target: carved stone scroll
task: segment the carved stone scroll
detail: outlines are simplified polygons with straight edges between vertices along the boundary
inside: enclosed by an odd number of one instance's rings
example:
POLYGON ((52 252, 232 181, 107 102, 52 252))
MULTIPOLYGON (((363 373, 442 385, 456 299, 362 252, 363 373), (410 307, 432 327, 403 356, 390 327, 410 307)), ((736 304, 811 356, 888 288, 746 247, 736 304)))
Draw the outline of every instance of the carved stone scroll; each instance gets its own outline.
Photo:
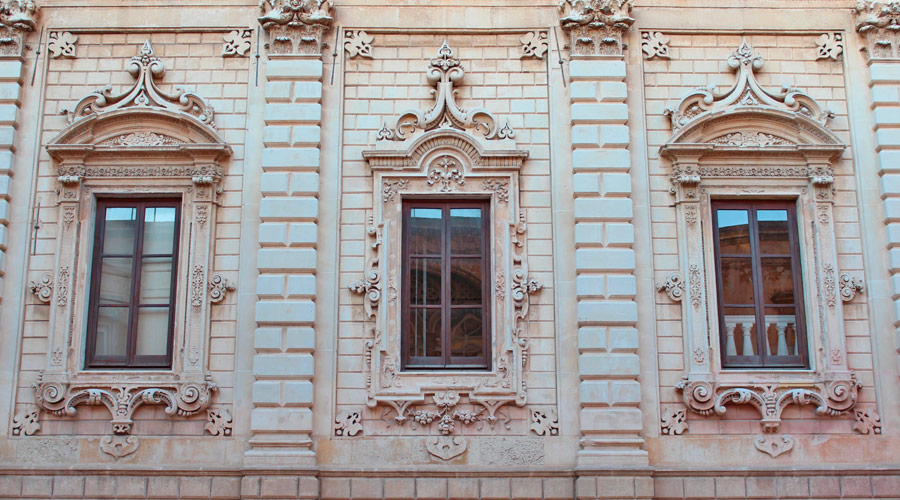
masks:
POLYGON ((231 281, 218 274, 214 274, 208 283, 209 297, 210 302, 215 303, 221 303, 224 299, 228 292, 234 291, 236 287, 231 281))
POLYGON ((520 39, 523 55, 520 57, 525 58, 532 57, 538 59, 543 60, 549 49, 548 33, 545 31, 534 31, 528 33, 520 39))
POLYGON ((671 59, 668 46, 669 38, 660 32, 641 32, 642 46, 642 51, 645 59, 649 60, 654 58, 667 59, 671 59))
POLYGON ((222 56, 227 57, 238 57, 245 56, 250 50, 252 46, 252 30, 234 30, 224 35, 223 40, 223 49, 222 56))
POLYGON ((346 30, 344 37, 344 48, 350 59, 357 57, 367 58, 371 59, 374 58, 372 44, 374 37, 361 30, 346 30))
POLYGON ((657 291, 661 292, 665 291, 665 292, 671 300, 678 302, 682 300, 685 292, 685 286, 684 279, 680 273, 672 272, 667 277, 666 281, 663 283, 657 284, 657 291))
POLYGON ((42 303, 49 303, 53 294, 53 275, 49 273, 43 273, 38 280, 29 282, 28 290, 37 297, 42 303))
POLYGON ((206 125, 215 129, 213 108, 204 99, 194 92, 179 90, 173 94, 166 93, 157 86, 156 80, 162 78, 165 73, 165 64, 155 55, 148 39, 143 45, 138 55, 132 58, 126 69, 135 79, 134 86, 120 94, 114 96, 110 85, 89 94, 78 102, 73 110, 68 116, 69 122, 72 123, 93 114, 110 112, 130 107, 151 107, 179 113, 187 113, 206 125))
POLYGON ((325 44, 324 36, 334 23, 334 18, 330 15, 334 0, 260 0, 260 6, 264 13, 258 20, 264 29, 269 33, 270 41, 270 54, 279 55, 293 54, 312 55, 320 55, 325 44))
POLYGON ((858 293, 865 293, 865 287, 862 278, 857 278, 847 273, 842 273, 839 277, 840 298, 844 302, 848 302, 853 300, 858 293))
POLYGON ((415 109, 406 111, 399 116, 394 127, 390 128, 385 124, 378 134, 378 140, 404 141, 417 129, 431 130, 439 126, 454 127, 460 129, 473 129, 487 139, 505 139, 514 137, 514 132, 507 124, 502 127, 498 127, 498 121, 491 112, 483 108, 464 109, 457 104, 455 87, 462 83, 465 73, 460 61, 454 57, 454 52, 445 41, 439 50, 436 58, 431 59, 427 75, 428 82, 435 87, 435 103, 430 110, 423 112, 415 109))
POLYGON ((623 41, 624 34, 635 21, 630 15, 633 5, 633 0, 560 0, 560 8, 565 15, 560 19, 561 26, 570 36, 570 50, 573 55, 622 55, 626 45, 623 41))
POLYGON ((65 58, 76 58, 76 45, 78 37, 69 32, 62 32, 54 31, 49 33, 48 37, 47 48, 50 54, 50 59, 65 58))

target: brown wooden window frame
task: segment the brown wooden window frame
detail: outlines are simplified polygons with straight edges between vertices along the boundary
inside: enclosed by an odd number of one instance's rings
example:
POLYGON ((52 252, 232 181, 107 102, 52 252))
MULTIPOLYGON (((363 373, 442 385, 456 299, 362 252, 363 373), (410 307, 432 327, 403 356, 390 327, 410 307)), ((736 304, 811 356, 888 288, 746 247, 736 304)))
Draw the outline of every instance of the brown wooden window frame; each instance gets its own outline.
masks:
POLYGON ((711 205, 715 261, 721 360, 723 369, 745 368, 760 369, 808 369, 808 332, 806 323, 800 252, 800 233, 796 215, 796 200, 786 201, 771 200, 749 201, 723 200, 712 200, 711 205), (718 217, 719 210, 747 210, 750 233, 750 253, 754 302, 755 325, 765 325, 765 307, 778 307, 778 304, 764 304, 761 255, 759 247, 759 229, 757 217, 757 210, 787 210, 789 246, 791 250, 791 254, 766 254, 765 258, 791 258, 791 267, 795 314, 796 354, 786 356, 770 355, 766 348, 768 335, 756 333, 756 354, 752 356, 729 356, 726 352, 727 335, 725 321, 724 285, 721 265, 722 258, 735 257, 748 258, 743 254, 735 254, 721 255, 720 248, 718 217))
MULTIPOLYGON (((487 371, 491 370, 492 351, 491 318, 491 304, 492 300, 490 272, 491 268, 491 213, 490 198, 442 199, 407 199, 402 200, 402 235, 401 338, 401 370, 468 370, 487 371), (482 354, 481 358, 467 357, 454 357, 450 355, 450 311, 454 307, 450 302, 450 263, 454 256, 450 251, 450 210, 456 208, 478 208, 482 210, 482 233, 483 241, 481 257, 482 267, 481 273, 482 281, 482 354), (441 286, 442 292, 440 309, 442 317, 441 357, 415 357, 411 355, 409 318, 411 306, 410 287, 410 265, 412 257, 421 258, 427 256, 431 258, 441 257, 441 286), (438 208, 442 209, 441 254, 421 254, 411 255, 409 234, 411 212, 412 208, 438 208)), ((458 305, 459 308, 472 308, 472 305, 458 305)), ((471 254, 464 257, 472 258, 471 254)))
POLYGON ((182 199, 170 197, 149 198, 136 199, 106 198, 98 199, 97 204, 93 258, 91 265, 90 294, 86 346, 86 368, 91 369, 105 368, 126 369, 132 368, 151 369, 170 369, 172 364, 177 288, 177 282, 182 199), (129 315, 125 357, 96 355, 97 328, 98 324, 101 274, 100 269, 103 258, 132 258, 132 279, 129 304, 129 315), (141 283, 141 269, 143 258, 171 257, 172 261, 167 342, 166 355, 137 355, 137 328, 141 283), (135 227, 134 247, 131 254, 104 254, 103 249, 106 219, 106 209, 112 207, 124 207, 137 209, 137 223, 135 227), (143 254, 144 226, 145 209, 149 207, 175 207, 175 221, 172 254, 143 254))

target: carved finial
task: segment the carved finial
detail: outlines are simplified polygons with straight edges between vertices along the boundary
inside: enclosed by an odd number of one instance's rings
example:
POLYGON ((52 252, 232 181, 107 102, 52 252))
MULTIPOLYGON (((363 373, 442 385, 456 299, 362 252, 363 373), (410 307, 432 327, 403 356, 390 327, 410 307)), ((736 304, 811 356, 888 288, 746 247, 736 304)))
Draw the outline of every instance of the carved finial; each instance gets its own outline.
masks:
POLYGON ((562 28, 570 34, 570 49, 573 55, 622 55, 624 49, 628 47, 623 42, 623 35, 635 21, 630 15, 634 0, 560 0, 560 9, 564 11, 569 7, 567 14, 560 19, 562 28))
POLYGON ((137 56, 133 56, 126 70, 137 80, 132 87, 119 95, 113 95, 111 86, 96 90, 83 98, 76 104, 73 112, 68 115, 70 124, 93 114, 107 113, 125 108, 140 107, 160 109, 189 115, 210 127, 214 128, 214 110, 205 100, 196 93, 179 89, 173 94, 166 93, 157 86, 156 81, 165 75, 165 65, 155 54, 149 40, 143 44, 137 56))

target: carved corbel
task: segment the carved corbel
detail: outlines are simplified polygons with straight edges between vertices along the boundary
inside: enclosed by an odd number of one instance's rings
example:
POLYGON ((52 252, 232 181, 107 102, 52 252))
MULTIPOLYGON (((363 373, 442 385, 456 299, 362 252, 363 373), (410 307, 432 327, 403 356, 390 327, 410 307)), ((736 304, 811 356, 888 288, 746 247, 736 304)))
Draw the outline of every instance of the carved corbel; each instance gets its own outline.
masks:
POLYGON ((223 277, 219 274, 214 274, 208 284, 208 293, 210 302, 217 304, 223 301, 227 293, 236 289, 236 286, 229 280, 223 277))
POLYGON ((713 414, 724 415, 728 404, 749 404, 760 412, 760 423, 764 432, 773 433, 780 427, 782 411, 791 404, 816 405, 816 415, 839 416, 851 410, 856 404, 861 385, 852 372, 844 374, 833 374, 820 382, 796 385, 764 384, 721 385, 705 380, 692 380, 687 377, 676 386, 676 390, 682 392, 683 402, 688 409, 701 415, 707 416, 713 414))
POLYGON ((562 27, 570 36, 570 50, 573 55, 622 55, 627 44, 623 42, 624 34, 635 21, 630 15, 633 5, 633 0, 562 0, 559 7, 565 15, 560 20, 562 27))
POLYGON ((23 56, 25 35, 35 29, 38 10, 33 0, 0 0, 0 56, 23 56))
POLYGON ((848 302, 853 300, 858 293, 864 293, 865 289, 864 283, 861 278, 857 278, 847 273, 842 273, 839 278, 838 282, 839 282, 840 295, 842 302, 848 302))
POLYGON ((29 284, 29 291, 33 294, 43 303, 49 303, 53 294, 53 275, 49 273, 45 273, 36 281, 32 280, 29 284))
POLYGON ((667 277, 666 282, 657 284, 657 291, 666 293, 670 299, 676 302, 680 302, 684 296, 685 290, 684 278, 679 272, 672 272, 667 277))
POLYGON ((269 36, 269 52, 273 55, 321 55, 323 48, 327 45, 324 41, 324 36, 330 29, 334 22, 331 12, 333 5, 333 0, 260 0, 260 7, 263 11, 263 15, 257 19, 269 36))

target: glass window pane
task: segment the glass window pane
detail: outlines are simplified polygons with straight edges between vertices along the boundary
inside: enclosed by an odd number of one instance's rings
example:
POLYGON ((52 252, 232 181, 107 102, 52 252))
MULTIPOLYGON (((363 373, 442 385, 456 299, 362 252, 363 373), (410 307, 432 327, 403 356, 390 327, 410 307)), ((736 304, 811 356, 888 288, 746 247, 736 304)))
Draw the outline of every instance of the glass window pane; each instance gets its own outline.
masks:
POLYGON ((481 255, 483 251, 482 212, 481 208, 452 208, 450 211, 450 238, 451 254, 460 255, 481 255))
POLYGON ((721 209, 717 211, 717 219, 719 235, 719 247, 720 253, 724 255, 733 254, 740 254, 749 255, 751 250, 749 231, 749 218, 747 210, 725 210, 721 209))
POLYGON ((157 355, 166 355, 169 330, 169 313, 170 309, 167 307, 141 307, 138 311, 137 338, 136 339, 136 356, 157 355))
POLYGON ((169 257, 154 257, 142 259, 139 304, 143 305, 150 304, 170 304, 171 291, 173 259, 169 257))
POLYGON ((450 334, 451 352, 451 356, 456 357, 481 357, 483 353, 483 321, 481 308, 454 308, 451 312, 451 330, 450 334))
POLYGON ((752 280, 752 262, 750 258, 732 258, 721 258, 722 288, 723 304, 738 305, 754 305, 754 290, 752 280))
POLYGON ((100 289, 99 304, 108 305, 128 305, 131 299, 132 266, 133 259, 129 258, 103 258, 100 271, 100 289))
POLYGON ((765 304, 795 304, 794 300, 793 278, 790 258, 775 257, 761 258, 761 266, 763 285, 763 297, 765 304))
POLYGON ((410 309, 409 330, 410 340, 409 338, 410 352, 411 357, 439 357, 442 355, 441 350, 441 332, 442 328, 441 309, 415 309, 410 309))
POLYGON ((127 337, 129 314, 129 307, 99 307, 95 347, 95 356, 106 356, 125 357, 127 349, 127 337))
POLYGON ((781 356, 798 355, 797 325, 794 307, 781 307, 779 308, 765 308, 765 317, 767 338, 768 354, 781 356))
POLYGON ((432 254, 441 254, 442 242, 441 236, 443 227, 442 210, 438 208, 412 208, 410 211, 410 227, 408 232, 410 240, 410 252, 413 255, 432 254))
POLYGON ((441 305, 442 278, 441 259, 413 258, 410 261, 410 305, 441 305))
POLYGON ((756 355, 756 345, 757 334, 755 326, 755 308, 734 308, 724 307, 725 347, 725 354, 728 356, 752 356, 756 355))
POLYGON ((758 225, 760 249, 761 254, 791 254, 789 235, 788 218, 788 214, 787 210, 759 210, 756 212, 758 225))
POLYGON ((173 254, 175 234, 175 225, 176 207, 148 207, 145 209, 143 243, 143 254, 173 254))
POLYGON ((451 260, 451 278, 450 288, 451 304, 471 304, 480 305, 482 301, 483 280, 481 268, 481 259, 469 258, 457 258, 451 260))
POLYGON ((103 254, 125 254, 132 255, 134 252, 134 241, 137 222, 136 217, 137 209, 133 207, 107 207, 105 214, 105 223, 103 239, 103 254))

